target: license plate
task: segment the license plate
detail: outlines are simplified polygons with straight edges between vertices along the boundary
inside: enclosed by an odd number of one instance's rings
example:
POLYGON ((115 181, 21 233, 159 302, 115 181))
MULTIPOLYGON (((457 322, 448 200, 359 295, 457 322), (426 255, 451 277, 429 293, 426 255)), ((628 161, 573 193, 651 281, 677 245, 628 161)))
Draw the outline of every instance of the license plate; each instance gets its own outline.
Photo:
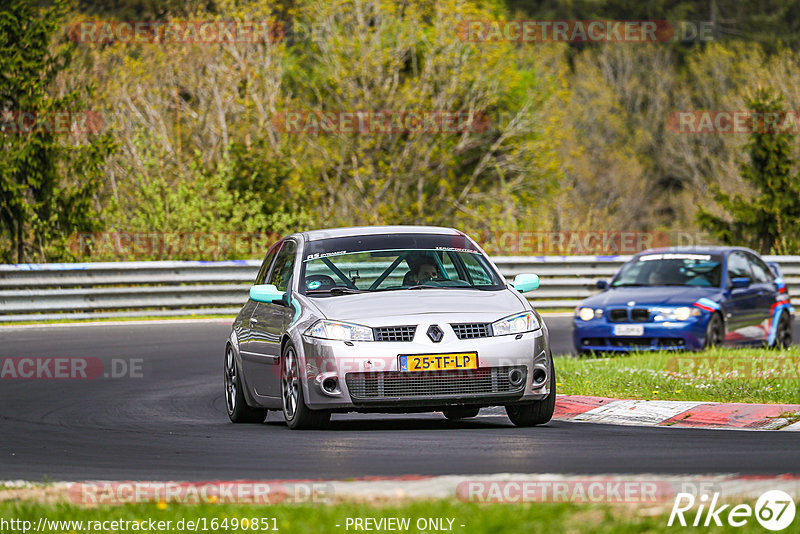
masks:
POLYGON ((615 336, 642 336, 644 333, 644 325, 615 325, 613 331, 615 336))
POLYGON ((474 351, 469 353, 432 354, 412 355, 399 355, 400 371, 434 371, 447 370, 478 369, 478 356, 474 351))

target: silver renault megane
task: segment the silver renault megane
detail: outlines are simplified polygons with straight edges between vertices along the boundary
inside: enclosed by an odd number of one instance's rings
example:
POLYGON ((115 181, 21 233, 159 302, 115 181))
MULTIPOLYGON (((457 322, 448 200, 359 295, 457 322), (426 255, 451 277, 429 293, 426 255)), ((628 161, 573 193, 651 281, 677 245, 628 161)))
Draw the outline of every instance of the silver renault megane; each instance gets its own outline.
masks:
POLYGON ((250 297, 236 318, 226 345, 224 368, 225 394, 228 414, 232 422, 263 422, 269 410, 281 410, 290 429, 322 427, 334 412, 412 412, 441 411, 449 420, 475 417, 482 406, 504 406, 511 421, 518 426, 545 424, 552 418, 555 402, 555 373, 545 323, 522 294, 537 288, 540 280, 533 274, 518 274, 509 285, 481 248, 464 233, 447 227, 385 226, 311 231, 290 235, 271 246, 250 290, 250 297))

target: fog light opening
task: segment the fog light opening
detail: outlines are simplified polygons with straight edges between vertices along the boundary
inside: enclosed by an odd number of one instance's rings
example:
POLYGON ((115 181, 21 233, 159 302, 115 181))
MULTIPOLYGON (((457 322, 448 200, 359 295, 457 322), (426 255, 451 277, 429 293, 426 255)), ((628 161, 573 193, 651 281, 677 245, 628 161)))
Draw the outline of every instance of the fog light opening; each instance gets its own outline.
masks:
POLYGON ((524 376, 523 372, 519 369, 512 369, 509 373, 509 382, 513 387, 517 387, 521 386, 524 380, 524 376))
POLYGON ((321 385, 323 390, 328 393, 335 393, 338 389, 338 380, 334 377, 329 377, 324 379, 321 385))
POLYGON ((534 368, 532 375, 532 382, 534 387, 539 387, 543 385, 547 379, 547 375, 546 371, 542 368, 534 368))

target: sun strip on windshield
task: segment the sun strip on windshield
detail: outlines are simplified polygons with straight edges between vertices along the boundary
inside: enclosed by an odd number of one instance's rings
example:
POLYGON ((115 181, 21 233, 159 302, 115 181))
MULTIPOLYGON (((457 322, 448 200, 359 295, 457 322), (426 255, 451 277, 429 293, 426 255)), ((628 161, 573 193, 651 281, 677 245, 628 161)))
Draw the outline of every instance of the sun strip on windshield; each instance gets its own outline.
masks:
POLYGON ((399 252, 399 253, 416 251, 431 252, 439 251, 444 252, 448 251, 457 252, 461 252, 473 254, 479 254, 479 251, 459 248, 455 247, 435 247, 433 248, 414 248, 392 249, 378 249, 366 250, 344 251, 340 251, 321 253, 316 253, 308 255, 303 261, 304 263, 314 260, 322 260, 333 257, 351 254, 358 254, 380 252, 399 252))

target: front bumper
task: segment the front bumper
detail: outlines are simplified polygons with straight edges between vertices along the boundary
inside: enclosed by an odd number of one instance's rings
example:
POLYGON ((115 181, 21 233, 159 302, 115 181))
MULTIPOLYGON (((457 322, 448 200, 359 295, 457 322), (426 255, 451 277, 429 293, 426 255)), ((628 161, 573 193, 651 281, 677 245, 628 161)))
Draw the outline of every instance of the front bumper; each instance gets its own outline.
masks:
POLYGON ((302 350, 305 369, 306 401, 310 408, 346 411, 413 411, 434 410, 463 405, 488 406, 539 400, 545 398, 551 389, 550 356, 545 328, 524 334, 461 340, 448 335, 439 343, 430 342, 424 335, 417 335, 413 342, 345 342, 302 337, 302 350), (398 355, 465 353, 474 351, 478 357, 478 369, 414 372, 400 371, 398 355))
POLYGON ((594 319, 587 321, 576 318, 573 323, 573 341, 576 351, 581 352, 595 351, 602 352, 609 351, 622 352, 662 350, 700 350, 704 344, 707 325, 710 315, 694 317, 686 321, 646 322, 628 322, 612 323, 603 318, 594 319), (643 332, 641 336, 626 336, 614 334, 614 326, 637 325, 643 327, 643 332))

